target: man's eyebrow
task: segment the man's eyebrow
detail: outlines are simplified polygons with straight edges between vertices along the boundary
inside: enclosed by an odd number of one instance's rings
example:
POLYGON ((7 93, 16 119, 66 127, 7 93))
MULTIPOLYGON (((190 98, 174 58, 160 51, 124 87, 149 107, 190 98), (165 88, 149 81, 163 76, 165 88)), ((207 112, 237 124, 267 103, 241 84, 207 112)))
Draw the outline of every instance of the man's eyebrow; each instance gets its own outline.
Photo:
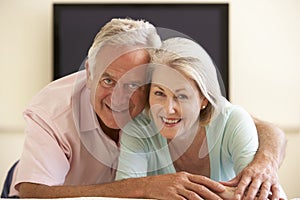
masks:
POLYGON ((106 72, 104 72, 101 76, 98 81, 100 82, 104 79, 102 78, 107 78, 114 79, 112 75, 106 72))
POLYGON ((109 77, 113 78, 113 76, 107 72, 104 72, 101 77, 109 77))

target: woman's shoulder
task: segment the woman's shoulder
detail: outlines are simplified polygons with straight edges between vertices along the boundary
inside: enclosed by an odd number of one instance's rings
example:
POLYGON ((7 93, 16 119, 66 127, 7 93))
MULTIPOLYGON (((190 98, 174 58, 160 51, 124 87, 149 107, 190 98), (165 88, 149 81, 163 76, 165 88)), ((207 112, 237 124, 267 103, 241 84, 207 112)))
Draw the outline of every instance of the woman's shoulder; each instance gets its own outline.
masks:
POLYGON ((251 132, 256 133, 256 130, 254 122, 251 116, 247 111, 246 109, 239 105, 230 103, 228 100, 224 105, 221 112, 219 114, 216 118, 211 124, 211 130, 220 134, 232 135, 234 133, 242 134, 247 134, 251 132))
POLYGON ((242 117, 249 117, 250 115, 246 110, 246 109, 239 105, 235 104, 233 104, 227 100, 224 100, 223 102, 223 106, 219 115, 215 118, 222 121, 223 120, 236 119, 236 118, 239 119, 242 117))
POLYGON ((252 123, 253 121, 250 115, 243 107, 239 105, 233 104, 226 100, 224 100, 221 108, 216 117, 206 126, 207 131, 218 133, 223 133, 226 128, 230 127, 234 127, 241 122, 243 122, 252 123))
POLYGON ((158 132, 154 123, 150 118, 145 112, 143 112, 134 118, 122 129, 123 133, 133 136, 133 137, 146 138, 153 137, 151 136, 157 135, 158 132))

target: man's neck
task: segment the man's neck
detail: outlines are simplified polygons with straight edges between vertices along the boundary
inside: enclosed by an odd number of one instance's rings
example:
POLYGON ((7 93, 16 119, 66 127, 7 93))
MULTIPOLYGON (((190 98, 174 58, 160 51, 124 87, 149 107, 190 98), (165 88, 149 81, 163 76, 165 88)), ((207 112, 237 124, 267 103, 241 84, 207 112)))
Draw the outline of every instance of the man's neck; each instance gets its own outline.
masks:
POLYGON ((119 137, 120 129, 113 129, 106 126, 99 117, 97 117, 101 128, 104 133, 110 138, 118 145, 119 141, 119 137))

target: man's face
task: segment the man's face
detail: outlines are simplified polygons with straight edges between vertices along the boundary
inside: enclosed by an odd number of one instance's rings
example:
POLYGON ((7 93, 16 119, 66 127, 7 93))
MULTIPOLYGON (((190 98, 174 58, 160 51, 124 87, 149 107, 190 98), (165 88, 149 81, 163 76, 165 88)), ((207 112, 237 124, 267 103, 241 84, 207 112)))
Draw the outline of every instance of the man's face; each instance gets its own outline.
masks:
MULTIPOLYGON (((112 62, 111 62, 100 76, 94 75, 93 82, 94 87, 90 87, 91 91, 91 100, 93 103, 95 111, 100 119, 108 128, 115 129, 120 129, 133 118, 140 114, 144 108, 147 101, 148 91, 145 85, 146 81, 146 67, 142 65, 149 63, 149 54, 144 50, 140 49, 125 53, 118 57, 112 62)), ((99 56, 96 63, 101 63, 101 56, 99 56)))

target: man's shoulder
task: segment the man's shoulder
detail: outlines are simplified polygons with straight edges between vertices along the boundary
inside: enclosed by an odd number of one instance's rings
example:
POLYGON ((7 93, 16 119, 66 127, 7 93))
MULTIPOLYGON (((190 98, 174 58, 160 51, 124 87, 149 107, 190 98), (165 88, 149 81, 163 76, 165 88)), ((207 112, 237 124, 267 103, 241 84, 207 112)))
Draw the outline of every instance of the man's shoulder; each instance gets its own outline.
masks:
POLYGON ((83 79, 81 73, 77 72, 54 81, 50 83, 46 86, 39 92, 35 95, 29 105, 26 107, 25 112, 28 111, 38 112, 42 114, 46 115, 51 118, 55 118, 71 110, 72 108, 72 102, 75 98, 79 98, 79 93, 85 85, 81 79, 83 79))

